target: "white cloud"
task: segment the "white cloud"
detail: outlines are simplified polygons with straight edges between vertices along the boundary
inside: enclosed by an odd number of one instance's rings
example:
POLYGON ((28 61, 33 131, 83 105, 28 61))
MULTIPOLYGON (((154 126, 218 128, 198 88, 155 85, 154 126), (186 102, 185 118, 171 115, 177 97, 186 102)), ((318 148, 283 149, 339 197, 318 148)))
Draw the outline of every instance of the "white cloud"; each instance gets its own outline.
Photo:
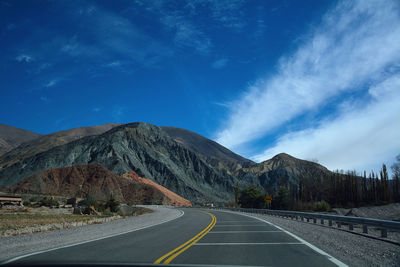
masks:
POLYGON ((400 28, 399 5, 394 1, 372 1, 344 1, 340 3, 323 17, 321 25, 305 37, 306 41, 291 55, 281 58, 276 75, 266 79, 261 79, 247 90, 245 94, 231 105, 231 113, 226 124, 217 134, 217 141, 230 148, 234 148, 247 142, 257 139, 306 112, 317 109, 332 99, 337 97, 344 93, 360 90, 367 84, 379 81, 387 69, 400 62, 400 28))
POLYGON ((58 85, 59 79, 53 79, 51 80, 44 85, 47 89, 48 88, 55 86, 57 83, 58 85))
POLYGON ((28 63, 34 61, 34 58, 32 56, 25 54, 22 54, 18 55, 15 59, 19 62, 24 62, 28 63))
POLYGON ((101 108, 95 107, 91 110, 94 112, 100 112, 101 110, 101 108))
POLYGON ((354 103, 355 108, 349 107, 344 108, 338 117, 331 121, 326 120, 321 122, 317 127, 295 132, 288 133, 280 137, 276 144, 262 153, 252 158, 257 161, 263 161, 281 152, 285 152, 300 158, 317 158, 319 162, 332 170, 338 169, 363 171, 378 170, 382 163, 388 163, 393 162, 395 156, 400 153, 400 125, 399 121, 400 115, 400 74, 391 76, 382 82, 370 88, 369 92, 373 100, 359 109, 359 103, 354 103))
POLYGON ((115 68, 119 67, 123 64, 119 61, 115 61, 111 62, 102 66, 107 67, 115 68))
POLYGON ((229 60, 225 58, 217 60, 212 63, 212 67, 215 69, 220 69, 224 68, 227 64, 229 60))

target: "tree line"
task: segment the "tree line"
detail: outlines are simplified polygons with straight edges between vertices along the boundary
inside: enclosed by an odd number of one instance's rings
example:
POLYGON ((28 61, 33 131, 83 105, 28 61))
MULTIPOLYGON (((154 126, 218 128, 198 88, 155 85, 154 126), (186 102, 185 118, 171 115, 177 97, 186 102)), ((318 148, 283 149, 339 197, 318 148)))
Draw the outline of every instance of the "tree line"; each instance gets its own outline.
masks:
POLYGON ((287 186, 282 186, 274 190, 267 192, 260 188, 254 187, 247 187, 240 190, 235 187, 235 204, 242 207, 261 208, 266 208, 268 204, 264 201, 265 195, 271 195, 273 200, 269 207, 273 209, 284 209, 321 211, 328 210, 332 207, 356 207, 366 205, 381 205, 396 202, 400 202, 400 155, 398 155, 395 162, 391 167, 393 175, 390 180, 386 164, 383 164, 381 170, 377 173, 372 171, 369 173, 364 171, 361 175, 354 171, 339 171, 331 172, 329 175, 317 177, 299 177, 299 184, 291 184, 287 186))

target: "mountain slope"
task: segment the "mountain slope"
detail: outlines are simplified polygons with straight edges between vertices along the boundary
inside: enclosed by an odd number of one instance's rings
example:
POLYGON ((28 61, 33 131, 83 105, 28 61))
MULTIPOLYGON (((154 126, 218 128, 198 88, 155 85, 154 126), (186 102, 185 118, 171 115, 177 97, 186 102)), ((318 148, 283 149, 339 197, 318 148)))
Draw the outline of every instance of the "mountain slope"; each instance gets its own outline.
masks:
POLYGON ((234 174, 242 179, 257 179, 266 190, 276 189, 280 186, 287 186, 290 184, 298 185, 300 181, 305 178, 310 178, 314 179, 320 177, 328 177, 331 173, 328 169, 321 165, 313 162, 299 159, 284 153, 281 153, 268 160, 254 165, 247 168, 242 168, 234 174))
POLYGON ((156 126, 144 123, 133 123, 116 127, 100 135, 86 137, 32 156, 0 170, 0 185, 12 185, 36 173, 49 169, 85 164, 98 163, 115 173, 122 174, 133 170, 141 176, 146 177, 190 200, 198 202, 221 201, 227 201, 233 199, 233 187, 236 182, 243 184, 257 183, 256 179, 252 181, 246 180, 240 181, 225 172, 213 167, 197 155, 172 139, 167 133, 156 126))
POLYGON ((18 128, 0 123, 0 156, 11 150, 16 147, 25 142, 33 140, 41 136, 41 135, 30 131, 18 128))
POLYGON ((46 135, 40 136, 40 137, 24 143, 18 147, 0 157, 0 169, 4 168, 24 159, 45 151, 57 146, 63 145, 72 141, 79 139, 83 137, 97 135, 101 134, 121 124, 110 123, 108 124, 100 125, 88 127, 75 128, 46 135))
POLYGON ((247 167, 256 163, 239 155, 234 153, 228 149, 214 141, 211 140, 191 131, 185 129, 173 127, 159 127, 166 132, 177 142, 181 144, 190 150, 202 156, 205 161, 210 164, 219 169, 224 170, 231 174, 235 171, 240 169, 243 167, 247 167))
POLYGON ((189 201, 173 193, 159 185, 153 182, 149 182, 148 179, 140 177, 136 173, 131 172, 125 176, 120 176, 115 174, 98 164, 91 164, 89 165, 79 165, 71 167, 52 169, 36 174, 26 179, 15 185, 2 189, 9 192, 21 194, 34 194, 55 195, 69 197, 85 197, 90 196, 97 200, 106 201, 112 194, 119 202, 142 204, 159 204, 168 205, 191 206, 189 201))

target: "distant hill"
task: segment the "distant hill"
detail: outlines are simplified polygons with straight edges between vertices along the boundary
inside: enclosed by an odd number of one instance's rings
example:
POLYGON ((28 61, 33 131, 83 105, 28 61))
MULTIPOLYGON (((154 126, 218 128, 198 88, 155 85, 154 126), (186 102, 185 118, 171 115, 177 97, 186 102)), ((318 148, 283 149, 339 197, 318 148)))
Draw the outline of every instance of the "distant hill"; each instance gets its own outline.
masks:
POLYGON ((41 136, 41 135, 30 131, 18 128, 4 124, 0 123, 0 156, 11 150, 16 147, 25 142, 33 140, 41 136))
POLYGON ((35 174, 15 185, 1 189, 9 192, 21 194, 39 194, 72 197, 79 197, 83 198, 90 196, 96 199, 106 201, 112 194, 118 201, 126 203, 147 204, 169 205, 184 206, 192 206, 189 201, 177 195, 165 188, 145 178, 139 177, 136 173, 132 172, 123 176, 116 175, 99 164, 91 164, 89 165, 79 165, 71 167, 51 169, 35 174))
POLYGON ((0 170, 15 163, 39 153, 43 152, 55 147, 66 144, 72 141, 88 136, 98 135, 103 133, 121 124, 113 123, 107 124, 88 127, 83 127, 75 128, 46 135, 38 135, 38 138, 33 138, 24 143, 11 151, 5 154, 0 156, 0 170))
POLYGON ((319 177, 328 177, 331 173, 328 169, 321 165, 313 162, 299 159, 284 153, 280 153, 272 158, 257 164, 251 166, 247 168, 243 168, 237 171, 235 174, 239 179, 257 179, 262 187, 267 190, 276 189, 280 186, 288 186, 291 184, 298 185, 301 180, 307 178, 315 179, 319 177))
POLYGON ((216 142, 211 140, 191 131, 185 129, 172 127, 159 127, 166 132, 177 142, 196 153, 204 157, 207 162, 218 168, 223 169, 231 173, 243 167, 247 167, 256 163, 239 155, 233 152, 221 145, 216 142))

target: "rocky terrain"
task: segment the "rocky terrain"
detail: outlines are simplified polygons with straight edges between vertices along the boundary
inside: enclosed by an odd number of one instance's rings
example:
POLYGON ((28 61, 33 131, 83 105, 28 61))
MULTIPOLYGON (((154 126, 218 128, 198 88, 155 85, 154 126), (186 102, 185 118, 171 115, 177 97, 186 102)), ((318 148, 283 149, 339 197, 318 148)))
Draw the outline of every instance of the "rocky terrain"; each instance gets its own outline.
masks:
MULTIPOLYGON (((213 201, 226 201, 232 198, 233 186, 239 180, 223 171, 210 165, 195 153, 175 141, 164 131, 153 125, 142 123, 132 123, 116 127, 100 135, 85 137, 32 156, 0 170, 0 186, 13 185, 34 174, 53 168, 59 168, 76 165, 83 165, 97 162, 116 174, 123 174, 133 170, 139 175, 150 179, 178 194, 192 201, 200 202, 213 201)), ((254 184, 257 181, 249 181, 254 184)))
POLYGON ((108 124, 100 125, 88 127, 83 127, 75 128, 50 134, 46 135, 37 135, 38 138, 34 138, 27 140, 22 144, 18 144, 15 149, 3 155, 0 154, 0 169, 5 168, 14 164, 22 160, 55 147, 66 144, 72 141, 88 136, 92 136, 101 134, 121 124, 113 123, 108 124))
MULTIPOLYGON (((275 190, 280 186, 298 185, 303 178, 309 181, 316 178, 329 175, 330 171, 316 163, 298 159, 283 153, 261 163, 255 163, 236 154, 215 142, 188 130, 171 127, 159 127, 144 123, 132 123, 124 125, 111 124, 89 127, 77 128, 40 137, 23 144, 0 157, 0 186, 9 186, 17 184, 34 175, 42 176, 47 170, 98 163, 114 175, 121 175, 134 171, 140 176, 148 179, 195 203, 220 202, 233 201, 234 186, 244 187, 250 185, 263 187, 266 191, 275 190)), ((110 178, 109 190, 114 190, 119 186, 110 178)), ((104 189, 93 187, 94 191, 104 189)), ((121 196, 122 192, 117 192, 116 195, 121 196)))
POLYGON ((248 180, 258 180, 261 186, 267 190, 270 189, 276 189, 280 186, 287 186, 290 184, 294 184, 298 185, 301 179, 303 178, 327 176, 331 173, 327 168, 319 164, 309 161, 298 159, 282 152, 270 159, 246 168, 242 168, 235 172, 235 176, 248 180))
POLYGON ((229 174, 233 174, 236 171, 244 167, 248 167, 256 163, 239 155, 234 153, 228 149, 217 143, 198 134, 185 129, 172 127, 159 127, 165 131, 177 142, 199 155, 208 163, 219 169, 226 170, 229 174))
POLYGON ((165 197, 162 202, 161 204, 166 205, 180 206, 184 206, 188 207, 192 205, 190 201, 180 196, 160 185, 149 179, 138 176, 135 172, 132 171, 128 173, 123 175, 122 177, 126 179, 130 179, 138 183, 149 185, 156 188, 157 189, 162 192, 165 197))
POLYGON ((0 156, 11 150, 15 148, 21 144, 35 139, 41 136, 41 135, 30 131, 21 129, 11 126, 0 123, 0 156))
POLYGON ((105 201, 112 195, 117 200, 124 203, 145 204, 157 204, 183 206, 191 206, 190 202, 157 184, 139 176, 132 171, 128 174, 122 176, 116 175, 99 164, 92 164, 88 165, 78 165, 70 167, 51 169, 35 174, 13 186, 7 187, 1 190, 19 194, 42 194, 47 195, 84 198, 88 196, 101 201, 105 201))

